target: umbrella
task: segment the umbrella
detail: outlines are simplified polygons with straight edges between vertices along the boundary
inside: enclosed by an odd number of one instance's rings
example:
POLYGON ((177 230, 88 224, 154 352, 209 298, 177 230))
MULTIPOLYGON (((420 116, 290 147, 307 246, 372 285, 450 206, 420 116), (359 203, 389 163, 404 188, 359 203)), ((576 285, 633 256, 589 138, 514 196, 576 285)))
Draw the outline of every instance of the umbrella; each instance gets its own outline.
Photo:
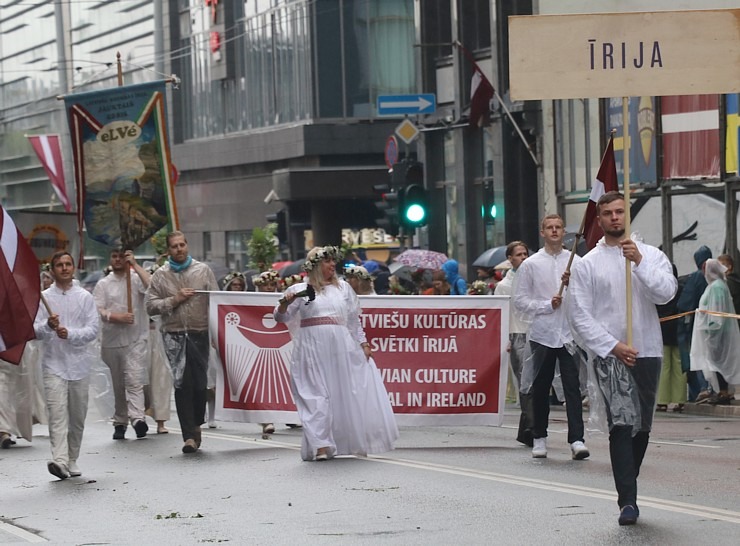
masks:
POLYGON ((413 282, 411 274, 413 268, 398 262, 393 262, 395 263, 390 264, 389 269, 390 274, 397 276, 395 277, 403 278, 409 281, 413 282))
MULTIPOLYGON (((573 228, 566 228, 566 232, 563 239, 563 246, 568 250, 573 251, 573 245, 575 241, 578 229, 577 227, 573 228)), ((586 245, 585 237, 581 237, 581 238, 576 249, 576 254, 582 257, 589 251, 586 245)))
POLYGON ((482 253, 473 263, 473 267, 490 268, 495 267, 507 259, 506 254, 506 245, 502 246, 491 248, 482 253))
POLYGON ((395 261, 399 263, 413 268, 439 270, 448 259, 446 255, 435 251, 419 249, 410 249, 403 252, 396 257, 395 261))
POLYGON ((300 274, 303 272, 302 267, 305 262, 305 259, 301 259, 293 262, 283 267, 279 271, 280 277, 283 278, 287 277, 291 275, 300 274))
POLYGON ((213 272, 216 279, 222 279, 231 272, 228 267, 222 263, 213 261, 207 261, 203 263, 205 263, 213 272))
POLYGON ((293 263, 292 261, 280 261, 278 262, 274 262, 271 267, 274 270, 279 271, 280 269, 293 263))

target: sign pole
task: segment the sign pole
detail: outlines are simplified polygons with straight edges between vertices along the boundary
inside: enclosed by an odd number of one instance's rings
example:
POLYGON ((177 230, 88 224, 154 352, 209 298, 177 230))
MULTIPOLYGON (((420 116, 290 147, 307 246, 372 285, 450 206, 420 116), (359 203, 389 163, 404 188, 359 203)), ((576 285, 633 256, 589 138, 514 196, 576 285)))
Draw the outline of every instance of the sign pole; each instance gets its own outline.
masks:
MULTIPOLYGON (((623 190, 625 206, 625 237, 629 239, 631 235, 630 192, 630 149, 629 126, 629 97, 622 97, 623 130, 623 190)), ((625 258, 626 300, 626 328, 627 338, 626 342, 629 347, 633 347, 632 299, 632 280, 631 276, 632 270, 630 260, 625 258)))

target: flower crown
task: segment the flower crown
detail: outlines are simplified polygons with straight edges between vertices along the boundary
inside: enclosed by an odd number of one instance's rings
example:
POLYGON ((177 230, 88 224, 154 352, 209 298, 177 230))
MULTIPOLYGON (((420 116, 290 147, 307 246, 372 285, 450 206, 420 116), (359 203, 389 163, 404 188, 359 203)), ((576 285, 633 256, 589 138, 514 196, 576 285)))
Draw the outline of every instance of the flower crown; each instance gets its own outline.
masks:
POLYGON ((352 266, 345 268, 345 277, 354 277, 363 280, 369 281, 373 279, 371 275, 367 271, 364 267, 360 266, 352 266))
POLYGON ((241 273, 236 271, 230 273, 224 277, 223 282, 224 286, 226 286, 234 280, 236 279, 240 279, 244 282, 246 287, 246 281, 245 276, 241 273))
POLYGON ((284 286, 286 288, 298 283, 303 282, 303 278, 302 276, 298 274, 294 274, 286 277, 282 279, 282 283, 284 286))
POLYGON ((253 277, 253 282, 255 286, 262 286, 269 283, 273 282, 277 282, 279 279, 279 273, 274 270, 269 270, 264 272, 263 272, 257 276, 253 277))
POLYGON ((335 246, 326 246, 319 249, 311 258, 307 258, 302 267, 305 272, 311 272, 318 263, 326 259, 332 259, 337 262, 342 256, 340 248, 335 246))

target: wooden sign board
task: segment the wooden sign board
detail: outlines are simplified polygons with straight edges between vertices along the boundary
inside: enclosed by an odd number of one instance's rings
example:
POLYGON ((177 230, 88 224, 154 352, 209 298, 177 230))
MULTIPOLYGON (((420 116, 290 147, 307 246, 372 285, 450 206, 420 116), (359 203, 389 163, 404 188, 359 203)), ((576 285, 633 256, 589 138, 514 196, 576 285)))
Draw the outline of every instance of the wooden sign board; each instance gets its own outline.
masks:
POLYGON ((684 95, 740 92, 740 9, 672 11, 627 13, 525 16, 509 17, 510 93, 512 100, 530 100, 599 97, 684 95))

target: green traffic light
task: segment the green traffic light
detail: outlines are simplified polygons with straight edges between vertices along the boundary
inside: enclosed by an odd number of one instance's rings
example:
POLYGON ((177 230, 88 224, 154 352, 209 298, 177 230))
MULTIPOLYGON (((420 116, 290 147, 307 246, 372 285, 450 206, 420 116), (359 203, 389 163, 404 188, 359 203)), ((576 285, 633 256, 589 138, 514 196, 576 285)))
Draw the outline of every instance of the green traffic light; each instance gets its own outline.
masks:
POLYGON ((490 211, 490 217, 492 218, 496 218, 497 212, 496 206, 495 204, 491 206, 490 211))
POLYGON ((406 219, 411 223, 415 224, 423 221, 426 214, 424 207, 418 204, 412 204, 406 209, 405 214, 406 219))

